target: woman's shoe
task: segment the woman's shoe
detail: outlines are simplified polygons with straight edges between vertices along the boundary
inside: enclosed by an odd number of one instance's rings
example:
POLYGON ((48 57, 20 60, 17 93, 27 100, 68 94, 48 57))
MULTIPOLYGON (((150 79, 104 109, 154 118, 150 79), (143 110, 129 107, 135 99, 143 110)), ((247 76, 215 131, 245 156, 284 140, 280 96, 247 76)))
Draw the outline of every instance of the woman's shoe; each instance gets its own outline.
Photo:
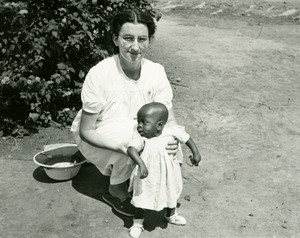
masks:
POLYGON ((130 228, 129 229, 129 233, 132 238, 138 238, 144 230, 143 225, 143 219, 136 219, 138 220, 134 220, 134 223, 132 227, 130 228))
POLYGON ((185 218, 181 216, 176 213, 175 214, 169 217, 165 216, 165 218, 168 222, 168 223, 180 226, 185 226, 186 224, 186 220, 185 218))
POLYGON ((118 198, 112 196, 111 194, 107 193, 102 196, 102 199, 116 211, 121 214, 127 216, 131 217, 134 216, 134 212, 135 210, 134 206, 130 203, 131 199, 132 198, 128 198, 122 201, 118 198))

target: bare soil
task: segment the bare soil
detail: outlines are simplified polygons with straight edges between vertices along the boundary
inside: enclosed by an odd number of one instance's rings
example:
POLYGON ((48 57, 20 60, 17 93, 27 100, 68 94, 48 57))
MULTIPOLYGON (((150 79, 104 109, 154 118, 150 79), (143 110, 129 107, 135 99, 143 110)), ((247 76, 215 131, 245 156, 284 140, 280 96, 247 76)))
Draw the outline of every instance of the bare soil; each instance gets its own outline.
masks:
MULTIPOLYGON (((174 107, 179 124, 184 125, 199 146, 203 159, 199 167, 189 167, 185 162, 183 166, 184 182, 184 190, 179 201, 179 212, 186 217, 188 224, 184 227, 176 227, 166 224, 163 219, 163 212, 147 214, 147 220, 142 237, 300 237, 300 183, 299 179, 300 165, 300 78, 299 59, 300 43, 299 12, 300 4, 296 1, 250 1, 227 0, 201 1, 163 1, 154 1, 155 7, 161 11, 164 17, 158 22, 158 32, 147 57, 164 65, 174 90, 174 107)), ((33 163, 32 157, 47 145, 55 143, 74 143, 68 128, 60 128, 54 125, 50 128, 42 129, 36 134, 22 138, 14 138, 8 137, 0 139, 0 237, 28 237, 32 238, 79 237, 128 237, 127 229, 131 224, 132 220, 117 214, 100 199, 108 184, 108 179, 101 174, 93 164, 85 164, 73 180, 59 182, 49 179, 44 171, 33 163)), ((184 148, 186 160, 189 152, 184 148)))

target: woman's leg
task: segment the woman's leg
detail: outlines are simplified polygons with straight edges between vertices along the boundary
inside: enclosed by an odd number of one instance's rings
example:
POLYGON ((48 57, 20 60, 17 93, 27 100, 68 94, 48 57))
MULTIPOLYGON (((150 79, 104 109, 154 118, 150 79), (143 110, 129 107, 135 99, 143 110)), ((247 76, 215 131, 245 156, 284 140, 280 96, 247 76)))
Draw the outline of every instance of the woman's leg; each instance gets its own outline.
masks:
POLYGON ((133 205, 131 203, 131 198, 127 190, 127 183, 125 182, 123 183, 109 186, 109 192, 102 195, 102 199, 108 204, 112 207, 113 207, 115 211, 126 216, 130 216, 131 217, 135 215, 135 209, 133 205))
POLYGON ((131 197, 128 191, 128 180, 135 166, 135 164, 132 166, 126 162, 130 159, 127 155, 124 159, 123 155, 122 157, 114 161, 113 165, 108 167, 111 167, 110 184, 108 189, 108 193, 107 193, 102 196, 103 200, 113 207, 117 212, 127 216, 134 216, 134 207, 131 203, 131 197))
MULTIPOLYGON (((78 147, 84 157, 96 166, 102 174, 106 176, 110 176, 110 184, 108 188, 108 192, 102 195, 102 199, 119 213, 128 216, 134 216, 134 206, 130 202, 130 194, 128 191, 128 186, 126 181, 129 179, 132 172, 135 166, 131 159, 127 155, 104 149, 93 146, 81 140, 77 131, 77 139, 78 147)), ((106 134, 110 136, 110 128, 106 128, 106 134)), ((103 133, 104 127, 96 129, 100 131, 99 132, 103 133)), ((116 133, 112 133, 118 136, 120 138, 120 132, 116 133)))
POLYGON ((167 211, 166 216, 169 217, 173 216, 175 213, 175 208, 167 208, 167 211))
POLYGON ((109 193, 114 197, 118 198, 122 201, 130 197, 130 193, 128 191, 128 184, 126 181, 120 184, 109 185, 109 193))
POLYGON ((135 214, 134 218, 135 220, 140 219, 144 220, 144 214, 145 210, 141 208, 135 208, 135 214))

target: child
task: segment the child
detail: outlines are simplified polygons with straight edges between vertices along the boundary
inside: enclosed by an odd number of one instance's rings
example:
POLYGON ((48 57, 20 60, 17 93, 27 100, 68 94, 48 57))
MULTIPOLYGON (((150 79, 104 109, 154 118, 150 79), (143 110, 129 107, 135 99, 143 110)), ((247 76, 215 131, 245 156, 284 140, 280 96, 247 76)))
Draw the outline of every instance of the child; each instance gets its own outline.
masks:
POLYGON ((167 209, 166 219, 169 223, 177 225, 185 225, 186 221, 184 217, 178 215, 175 210, 177 202, 182 190, 182 180, 180 164, 176 157, 169 155, 165 149, 167 143, 170 139, 170 135, 176 138, 182 143, 185 143, 190 149, 193 154, 191 161, 193 165, 197 166, 201 159, 199 152, 192 138, 184 131, 184 127, 180 126, 175 126, 163 129, 168 119, 168 110, 165 105, 157 102, 153 102, 143 105, 138 112, 137 117, 138 123, 136 137, 128 145, 127 153, 137 165, 131 177, 130 187, 133 188, 133 196, 131 202, 136 208, 135 212, 134 223, 130 230, 131 237, 139 237, 143 229, 144 213, 144 209, 160 211, 166 207, 167 209))

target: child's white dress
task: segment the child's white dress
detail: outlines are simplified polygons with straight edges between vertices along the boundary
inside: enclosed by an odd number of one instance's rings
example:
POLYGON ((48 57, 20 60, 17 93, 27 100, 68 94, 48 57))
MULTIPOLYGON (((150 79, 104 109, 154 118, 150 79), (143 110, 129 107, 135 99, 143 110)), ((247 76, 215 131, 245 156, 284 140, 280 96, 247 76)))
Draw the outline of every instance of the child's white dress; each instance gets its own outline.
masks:
POLYGON ((148 169, 148 177, 140 180, 140 173, 137 165, 132 174, 130 184, 130 189, 133 189, 133 195, 131 203, 136 207, 152 210, 160 211, 166 207, 175 208, 178 200, 182 191, 182 178, 180 164, 180 162, 175 156, 169 155, 165 149, 172 136, 178 139, 182 143, 186 143, 190 136, 185 131, 183 126, 173 126, 175 127, 165 128, 161 136, 148 139, 144 137, 138 136, 129 143, 129 146, 134 146, 138 151, 142 151, 141 157, 148 169))

